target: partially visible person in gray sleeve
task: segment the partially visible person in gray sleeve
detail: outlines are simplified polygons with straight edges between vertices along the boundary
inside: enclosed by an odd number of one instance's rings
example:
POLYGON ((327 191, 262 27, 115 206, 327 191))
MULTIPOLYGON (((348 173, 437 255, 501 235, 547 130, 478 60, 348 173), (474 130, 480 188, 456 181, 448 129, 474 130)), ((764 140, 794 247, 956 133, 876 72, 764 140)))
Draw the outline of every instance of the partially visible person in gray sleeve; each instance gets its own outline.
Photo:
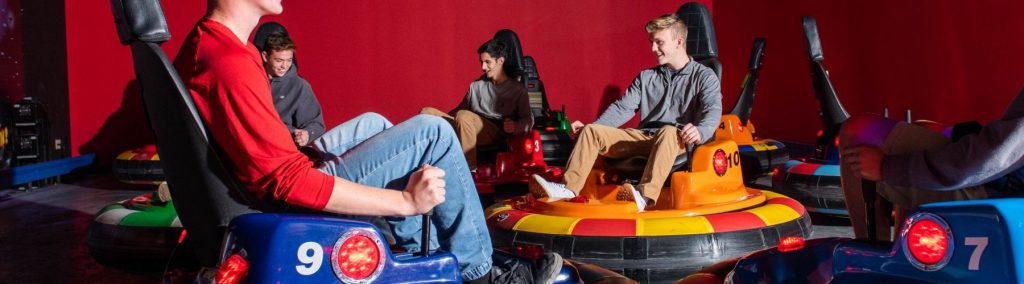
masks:
MULTIPOLYGON (((874 116, 854 116, 845 122, 840 134, 841 163, 840 173, 848 210, 857 237, 867 237, 867 226, 863 180, 878 182, 877 193, 884 201, 893 203, 896 213, 895 224, 899 224, 908 210, 923 204, 933 202, 1019 196, 1024 192, 1022 181, 1024 161, 1024 89, 1011 102, 1006 112, 1000 119, 980 128, 975 134, 967 134, 955 140, 924 127, 874 116)), ((888 218, 886 212, 876 212, 877 218, 888 218)), ((879 232, 882 239, 890 238, 889 232, 879 232)), ((887 222, 887 219, 877 219, 876 222, 887 222)))

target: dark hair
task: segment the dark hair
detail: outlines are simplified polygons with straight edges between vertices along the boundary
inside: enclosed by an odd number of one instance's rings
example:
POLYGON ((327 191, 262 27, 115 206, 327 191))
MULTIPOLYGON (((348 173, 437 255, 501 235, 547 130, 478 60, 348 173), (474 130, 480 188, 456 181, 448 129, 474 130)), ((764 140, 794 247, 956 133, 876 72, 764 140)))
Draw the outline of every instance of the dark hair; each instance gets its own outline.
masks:
POLYGON ((268 53, 283 51, 288 50, 295 50, 296 48, 294 43, 285 33, 279 32, 274 32, 267 36, 264 47, 264 51, 268 53))
POLYGON ((480 46, 477 51, 478 54, 487 53, 494 58, 505 58, 505 62, 503 63, 502 68, 506 75, 514 79, 518 76, 518 72, 510 62, 509 55, 509 47, 502 41, 498 39, 490 39, 480 46))

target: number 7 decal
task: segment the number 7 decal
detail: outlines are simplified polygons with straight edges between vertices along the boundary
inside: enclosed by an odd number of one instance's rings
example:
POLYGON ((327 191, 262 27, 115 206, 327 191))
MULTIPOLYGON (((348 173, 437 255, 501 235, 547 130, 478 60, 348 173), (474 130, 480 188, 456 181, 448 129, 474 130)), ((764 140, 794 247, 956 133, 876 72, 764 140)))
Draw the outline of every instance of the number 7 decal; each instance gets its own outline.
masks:
POLYGON ((972 246, 976 246, 971 255, 968 266, 968 270, 979 270, 980 260, 984 251, 988 244, 988 237, 965 237, 965 245, 972 246))

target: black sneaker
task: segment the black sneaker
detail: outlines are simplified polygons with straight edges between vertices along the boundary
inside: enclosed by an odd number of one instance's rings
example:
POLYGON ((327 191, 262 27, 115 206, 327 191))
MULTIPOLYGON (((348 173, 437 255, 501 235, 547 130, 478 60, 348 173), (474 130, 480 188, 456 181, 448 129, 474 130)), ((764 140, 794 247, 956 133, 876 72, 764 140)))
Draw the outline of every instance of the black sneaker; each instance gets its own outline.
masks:
POLYGON ((563 265, 563 258, 558 253, 550 252, 545 252, 533 265, 533 283, 540 284, 552 284, 557 277, 563 265))
POLYGON ((528 266, 524 264, 525 262, 513 259, 505 263, 494 263, 490 272, 490 283, 513 284, 531 283, 534 277, 531 272, 528 266))

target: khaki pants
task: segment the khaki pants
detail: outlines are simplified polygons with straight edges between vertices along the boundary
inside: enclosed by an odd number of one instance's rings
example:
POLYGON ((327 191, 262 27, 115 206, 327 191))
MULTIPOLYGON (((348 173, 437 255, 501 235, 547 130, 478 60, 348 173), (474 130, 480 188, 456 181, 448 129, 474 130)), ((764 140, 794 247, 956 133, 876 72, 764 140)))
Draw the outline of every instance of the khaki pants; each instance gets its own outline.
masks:
POLYGON ((453 125, 455 131, 460 142, 468 164, 471 169, 477 168, 477 153, 476 149, 478 145, 489 145, 495 143, 502 135, 501 129, 494 123, 471 111, 465 110, 461 110, 457 111, 454 117, 444 112, 432 107, 426 107, 421 110, 421 114, 435 115, 443 118, 453 125))
POLYGON ((594 124, 584 126, 580 133, 575 146, 569 158, 564 176, 567 188, 579 194, 596 160, 600 156, 615 158, 622 158, 639 155, 648 155, 649 159, 640 182, 637 188, 646 197, 652 200, 657 201, 663 186, 670 173, 673 164, 677 156, 686 153, 680 142, 677 128, 672 126, 665 126, 658 130, 653 136, 645 135, 643 131, 636 129, 622 129, 594 124))

